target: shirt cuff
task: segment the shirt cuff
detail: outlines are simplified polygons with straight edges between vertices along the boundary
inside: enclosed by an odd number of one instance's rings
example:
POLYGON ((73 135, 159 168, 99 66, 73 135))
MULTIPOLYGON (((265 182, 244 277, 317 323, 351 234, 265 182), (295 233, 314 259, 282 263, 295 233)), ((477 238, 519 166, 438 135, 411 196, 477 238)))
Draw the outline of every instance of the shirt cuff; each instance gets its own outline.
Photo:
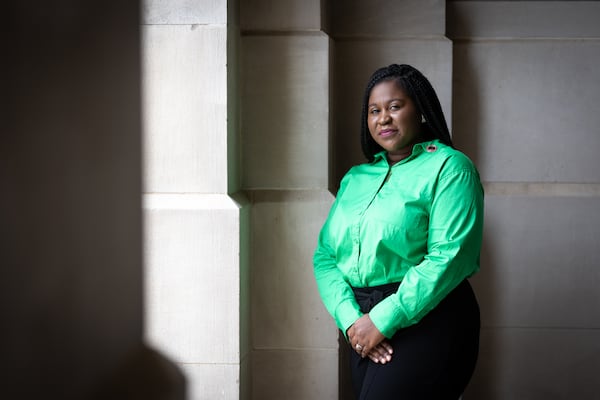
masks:
POLYGON ((360 311, 359 307, 354 301, 350 300, 346 300, 340 303, 336 309, 336 319, 338 326, 342 331, 347 338, 346 332, 351 325, 358 319, 363 315, 360 311))
POLYGON ((402 327, 402 313, 394 302, 393 296, 389 296, 379 303, 370 311, 369 316, 375 326, 386 338, 390 339, 398 330, 401 325, 402 327))

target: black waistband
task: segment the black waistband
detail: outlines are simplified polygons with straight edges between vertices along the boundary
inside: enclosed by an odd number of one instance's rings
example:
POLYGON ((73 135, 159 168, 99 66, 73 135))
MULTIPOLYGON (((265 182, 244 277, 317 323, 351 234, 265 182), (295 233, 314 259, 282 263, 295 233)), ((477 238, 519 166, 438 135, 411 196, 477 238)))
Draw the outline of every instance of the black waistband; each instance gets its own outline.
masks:
POLYGON ((369 313, 371 309, 382 300, 397 291, 401 282, 397 282, 378 286, 359 288, 352 288, 356 299, 360 307, 362 313, 369 313))

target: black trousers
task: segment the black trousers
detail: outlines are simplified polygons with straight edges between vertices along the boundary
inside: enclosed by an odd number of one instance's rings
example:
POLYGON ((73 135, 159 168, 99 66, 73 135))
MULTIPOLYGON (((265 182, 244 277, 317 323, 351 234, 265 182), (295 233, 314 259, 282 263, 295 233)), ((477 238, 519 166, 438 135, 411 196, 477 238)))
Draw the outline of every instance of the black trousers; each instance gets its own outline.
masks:
POLYGON ((434 309, 417 324, 399 331, 389 340, 394 350, 392 361, 385 364, 374 363, 368 357, 363 359, 349 346, 353 385, 357 400, 458 400, 471 378, 476 364, 479 348, 480 318, 478 304, 469 282, 465 280, 455 289, 434 309))

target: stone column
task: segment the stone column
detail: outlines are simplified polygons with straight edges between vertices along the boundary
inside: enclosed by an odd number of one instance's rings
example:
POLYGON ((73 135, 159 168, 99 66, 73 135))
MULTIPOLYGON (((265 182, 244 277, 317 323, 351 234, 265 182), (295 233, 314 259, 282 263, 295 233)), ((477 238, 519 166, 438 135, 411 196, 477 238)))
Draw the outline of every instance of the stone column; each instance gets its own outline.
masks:
POLYGON ((482 313, 481 355, 474 379, 465 394, 466 399, 568 398, 595 398, 600 388, 596 371, 600 370, 600 306, 597 250, 600 246, 600 136, 600 74, 597 66, 600 59, 600 3, 580 1, 458 1, 448 3, 448 32, 454 43, 454 121, 456 145, 473 158, 480 170, 486 194, 485 225, 481 272, 473 278, 482 313))
POLYGON ((251 265, 252 399, 337 399, 337 330, 321 304, 312 273, 312 257, 319 229, 324 220, 333 197, 328 191, 330 74, 331 40, 324 30, 321 1, 317 0, 286 0, 282 1, 251 0, 240 3, 242 38, 241 44, 242 112, 242 185, 251 201, 251 265))
POLYGON ((166 2, 147 0, 143 12, 144 166, 144 187, 147 339, 174 359, 186 374, 189 385, 189 399, 244 399, 245 370, 247 349, 245 327, 248 323, 247 303, 247 273, 245 269, 247 212, 244 196, 235 193, 239 189, 237 145, 238 138, 237 103, 237 39, 238 35, 236 2, 199 0, 166 2))

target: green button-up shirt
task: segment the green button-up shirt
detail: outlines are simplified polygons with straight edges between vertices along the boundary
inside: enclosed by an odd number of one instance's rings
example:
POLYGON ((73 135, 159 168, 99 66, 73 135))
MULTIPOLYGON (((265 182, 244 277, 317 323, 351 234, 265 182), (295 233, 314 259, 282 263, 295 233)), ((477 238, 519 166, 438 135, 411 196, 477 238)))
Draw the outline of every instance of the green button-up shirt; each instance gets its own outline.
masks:
POLYGON ((437 141, 415 144, 411 156, 390 167, 385 152, 378 153, 373 162, 355 166, 344 176, 334 203, 319 236, 318 243, 314 256, 314 271, 318 288, 325 306, 343 333, 362 315, 351 288, 376 286, 394 282, 401 282, 397 292, 381 301, 369 313, 371 320, 384 336, 391 338, 395 332, 418 322, 463 280, 478 271, 483 222, 483 191, 478 172, 470 160, 462 153, 437 141))

